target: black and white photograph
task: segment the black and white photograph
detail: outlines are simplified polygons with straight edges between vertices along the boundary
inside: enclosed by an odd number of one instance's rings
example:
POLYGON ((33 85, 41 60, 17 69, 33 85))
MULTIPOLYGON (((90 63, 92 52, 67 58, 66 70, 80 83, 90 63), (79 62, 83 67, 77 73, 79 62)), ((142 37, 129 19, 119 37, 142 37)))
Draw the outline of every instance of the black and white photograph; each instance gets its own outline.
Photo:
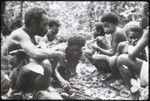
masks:
POLYGON ((148 100, 149 98, 149 3, 145 1, 1 1, 1 90, 1 99, 4 100, 148 100))

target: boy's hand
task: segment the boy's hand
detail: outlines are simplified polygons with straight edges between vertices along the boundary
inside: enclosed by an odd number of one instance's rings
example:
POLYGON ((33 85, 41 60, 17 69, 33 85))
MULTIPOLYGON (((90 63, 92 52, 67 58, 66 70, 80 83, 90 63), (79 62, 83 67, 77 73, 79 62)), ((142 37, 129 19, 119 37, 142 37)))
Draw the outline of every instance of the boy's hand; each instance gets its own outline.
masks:
POLYGON ((98 50, 98 46, 96 45, 92 45, 92 48, 97 51, 98 50))

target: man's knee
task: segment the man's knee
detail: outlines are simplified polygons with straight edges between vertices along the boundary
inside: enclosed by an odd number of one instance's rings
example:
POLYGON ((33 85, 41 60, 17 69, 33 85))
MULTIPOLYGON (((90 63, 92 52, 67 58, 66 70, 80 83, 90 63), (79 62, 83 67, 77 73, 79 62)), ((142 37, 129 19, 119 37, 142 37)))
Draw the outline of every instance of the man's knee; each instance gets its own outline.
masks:
POLYGON ((53 69, 52 71, 52 66, 49 60, 47 59, 46 59, 42 61, 42 66, 51 73, 52 73, 53 69))
POLYGON ((117 65, 120 65, 118 66, 123 65, 124 65, 127 60, 129 60, 129 59, 127 54, 123 54, 119 56, 118 55, 117 61, 117 65))
POLYGON ((49 60, 47 59, 46 59, 42 61, 42 65, 47 67, 51 67, 52 66, 49 60))

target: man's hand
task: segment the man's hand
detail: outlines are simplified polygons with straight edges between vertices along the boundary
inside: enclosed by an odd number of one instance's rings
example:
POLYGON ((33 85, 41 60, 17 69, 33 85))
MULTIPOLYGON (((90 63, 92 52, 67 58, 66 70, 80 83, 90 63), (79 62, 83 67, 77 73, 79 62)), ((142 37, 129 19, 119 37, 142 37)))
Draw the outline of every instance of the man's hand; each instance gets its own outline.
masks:
POLYGON ((65 80, 63 80, 62 79, 61 84, 63 88, 69 87, 70 88, 71 87, 69 82, 65 80))
POLYGON ((54 54, 61 60, 65 60, 65 54, 61 51, 55 51, 54 54))

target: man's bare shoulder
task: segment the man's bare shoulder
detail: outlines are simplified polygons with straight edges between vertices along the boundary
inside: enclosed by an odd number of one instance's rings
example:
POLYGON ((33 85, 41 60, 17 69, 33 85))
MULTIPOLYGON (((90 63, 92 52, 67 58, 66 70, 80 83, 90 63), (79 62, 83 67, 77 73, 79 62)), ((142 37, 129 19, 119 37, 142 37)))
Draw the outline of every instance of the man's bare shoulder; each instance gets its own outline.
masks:
POLYGON ((11 33, 9 37, 10 37, 15 40, 17 41, 21 41, 23 39, 30 39, 29 35, 24 31, 22 27, 20 28, 19 28, 15 30, 11 33))
POLYGON ((63 59, 65 56, 65 52, 61 51, 56 51, 57 55, 61 58, 63 59))
POLYGON ((119 45, 121 47, 125 47, 127 45, 127 41, 122 41, 124 42, 120 42, 119 45))
POLYGON ((116 30, 115 34, 122 35, 124 35, 124 29, 119 28, 121 29, 116 30))

